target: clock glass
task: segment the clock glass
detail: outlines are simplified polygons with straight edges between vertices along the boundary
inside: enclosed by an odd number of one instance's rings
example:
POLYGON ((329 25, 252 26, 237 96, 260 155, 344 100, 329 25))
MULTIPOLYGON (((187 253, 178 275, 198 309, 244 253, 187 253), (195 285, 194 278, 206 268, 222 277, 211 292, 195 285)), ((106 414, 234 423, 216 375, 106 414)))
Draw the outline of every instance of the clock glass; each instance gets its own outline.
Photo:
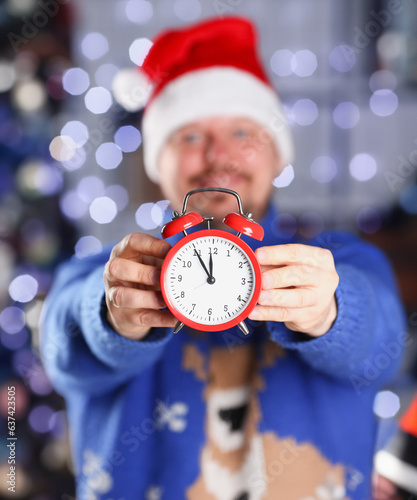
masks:
POLYGON ((257 292, 260 286, 260 273, 252 250, 241 240, 233 235, 221 230, 206 230, 186 236, 181 242, 181 246, 172 249, 165 260, 162 272, 164 284, 162 289, 166 303, 172 312, 187 325, 210 330, 220 330, 238 323, 240 319, 247 316, 256 304, 257 292))

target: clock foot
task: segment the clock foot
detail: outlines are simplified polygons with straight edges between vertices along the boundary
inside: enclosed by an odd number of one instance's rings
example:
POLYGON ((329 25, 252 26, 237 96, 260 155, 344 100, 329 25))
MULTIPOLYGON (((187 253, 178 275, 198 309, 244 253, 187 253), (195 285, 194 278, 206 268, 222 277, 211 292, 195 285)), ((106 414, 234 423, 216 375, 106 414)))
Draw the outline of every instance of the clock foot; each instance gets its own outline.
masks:
POLYGON ((244 322, 243 321, 238 324, 239 329, 246 335, 248 335, 250 333, 249 330, 244 322))
POLYGON ((185 324, 180 321, 178 321, 173 330, 173 333, 178 333, 184 325, 185 324))

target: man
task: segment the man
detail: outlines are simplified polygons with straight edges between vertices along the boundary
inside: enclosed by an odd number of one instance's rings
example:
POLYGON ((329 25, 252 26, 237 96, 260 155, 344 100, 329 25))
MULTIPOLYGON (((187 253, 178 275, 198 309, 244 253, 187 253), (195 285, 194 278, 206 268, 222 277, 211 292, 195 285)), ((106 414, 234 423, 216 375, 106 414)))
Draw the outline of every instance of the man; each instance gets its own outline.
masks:
MULTIPOLYGON (((277 97, 257 58, 253 26, 241 18, 225 18, 165 33, 156 39, 141 69, 155 84, 144 114, 143 125, 145 167, 150 178, 158 183, 174 209, 179 210, 186 192, 197 187, 220 186, 240 192, 245 211, 250 211, 266 230, 262 245, 249 241, 262 267, 262 290, 258 304, 250 315, 250 334, 246 338, 236 329, 218 334, 193 331, 185 328, 175 335, 171 332, 176 321, 163 302, 159 284, 161 264, 172 244, 142 233, 132 233, 104 254, 81 260, 73 259, 60 270, 44 311, 43 359, 57 390, 67 398, 79 498, 242 499, 369 499, 372 456, 376 423, 372 413, 373 398, 379 387, 393 377, 400 356, 389 355, 392 344, 401 349, 403 318, 391 270, 380 252, 349 235, 330 232, 311 242, 279 238, 274 230, 276 211, 270 203, 272 181, 292 158, 292 140, 277 97), (377 363, 381 355, 389 360, 386 364, 377 363)), ((234 197, 220 194, 210 198, 205 193, 191 198, 191 208, 215 217, 217 225, 225 214, 236 210, 234 197)))

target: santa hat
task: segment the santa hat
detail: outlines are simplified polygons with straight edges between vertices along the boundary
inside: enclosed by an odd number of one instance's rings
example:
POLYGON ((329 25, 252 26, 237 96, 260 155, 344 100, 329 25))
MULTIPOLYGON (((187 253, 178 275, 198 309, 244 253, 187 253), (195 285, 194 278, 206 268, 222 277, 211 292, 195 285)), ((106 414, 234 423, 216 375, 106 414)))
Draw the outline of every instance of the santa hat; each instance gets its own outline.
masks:
POLYGON ((290 131, 284 115, 279 97, 269 81, 256 54, 256 35, 252 24, 245 19, 234 17, 229 18, 210 20, 188 27, 167 31, 157 37, 142 65, 141 70, 152 84, 152 89, 143 116, 142 126, 145 170, 152 181, 158 182, 158 160, 162 147, 173 132, 184 125, 203 118, 218 116, 238 116, 252 119, 270 133, 284 163, 292 162, 293 155, 293 145, 290 131))

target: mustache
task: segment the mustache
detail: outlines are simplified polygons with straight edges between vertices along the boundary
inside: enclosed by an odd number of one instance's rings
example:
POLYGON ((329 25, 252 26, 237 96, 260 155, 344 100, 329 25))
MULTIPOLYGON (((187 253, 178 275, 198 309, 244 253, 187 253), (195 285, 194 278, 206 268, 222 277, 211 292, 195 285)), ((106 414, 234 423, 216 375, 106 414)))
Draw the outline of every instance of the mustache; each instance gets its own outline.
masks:
POLYGON ((243 169, 238 167, 239 168, 225 168, 213 169, 193 177, 190 180, 193 185, 203 185, 215 187, 222 187, 227 188, 230 183, 231 185, 231 179, 234 177, 239 177, 245 180, 250 180, 251 176, 249 173, 243 171, 243 169))

